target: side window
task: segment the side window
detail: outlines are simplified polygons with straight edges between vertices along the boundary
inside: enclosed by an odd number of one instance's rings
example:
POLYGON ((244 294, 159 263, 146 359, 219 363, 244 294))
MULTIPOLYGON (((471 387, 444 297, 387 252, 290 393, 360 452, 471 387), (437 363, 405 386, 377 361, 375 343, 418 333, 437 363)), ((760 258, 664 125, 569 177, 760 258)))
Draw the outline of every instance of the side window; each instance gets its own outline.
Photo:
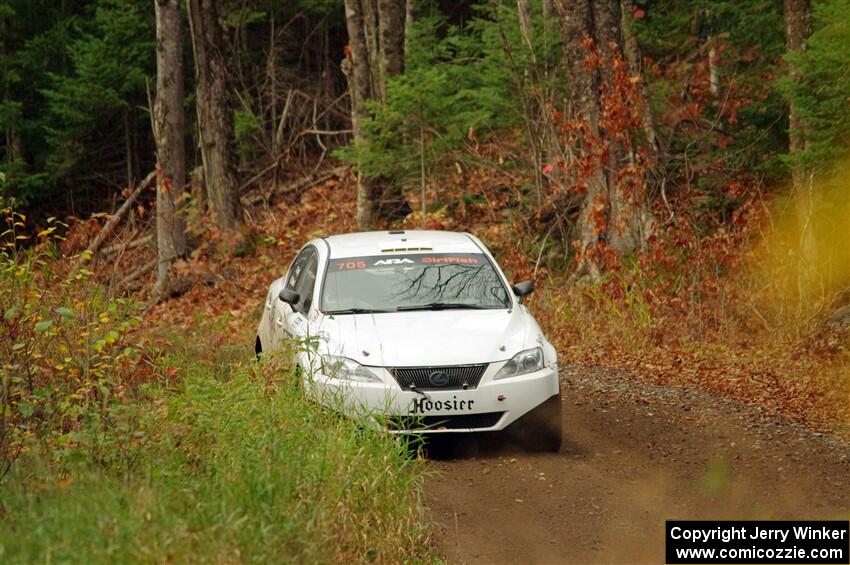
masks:
POLYGON ((300 277, 296 282, 297 286, 296 291, 300 294, 301 298, 295 309, 305 315, 306 315, 312 305, 313 295, 316 279, 318 267, 318 255, 314 250, 309 256, 306 262, 300 277))
POLYGON ((296 288, 299 277, 303 271, 310 256, 312 251, 312 247, 308 247, 299 254, 293 262, 288 274, 285 284, 285 287, 290 290, 297 291, 296 288))

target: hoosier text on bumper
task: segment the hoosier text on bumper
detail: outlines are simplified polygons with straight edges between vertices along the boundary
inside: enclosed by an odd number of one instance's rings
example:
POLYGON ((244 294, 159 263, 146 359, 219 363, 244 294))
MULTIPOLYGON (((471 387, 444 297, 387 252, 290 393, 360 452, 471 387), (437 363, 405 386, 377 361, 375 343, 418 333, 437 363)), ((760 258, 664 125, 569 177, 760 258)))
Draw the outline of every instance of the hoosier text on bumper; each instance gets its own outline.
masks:
POLYGON ((471 410, 475 400, 458 400, 455 395, 451 400, 432 400, 424 398, 413 400, 413 414, 419 414, 426 413, 435 410, 471 410))

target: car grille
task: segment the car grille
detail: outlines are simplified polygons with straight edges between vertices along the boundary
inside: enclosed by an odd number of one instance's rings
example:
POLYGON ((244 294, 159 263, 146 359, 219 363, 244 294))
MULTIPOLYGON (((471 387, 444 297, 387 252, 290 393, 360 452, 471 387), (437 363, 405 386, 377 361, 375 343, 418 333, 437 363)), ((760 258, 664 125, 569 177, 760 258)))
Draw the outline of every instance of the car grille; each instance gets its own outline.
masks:
POLYGON ((412 384, 419 391, 440 390, 473 389, 477 387, 482 376, 486 369, 486 364, 472 365, 453 366, 443 367, 408 367, 390 368, 389 371, 403 389, 410 389, 412 384))
POLYGON ((452 415, 399 416, 388 417, 387 425, 389 429, 398 431, 405 430, 412 431, 430 429, 469 429, 490 428, 496 425, 505 412, 489 412, 487 413, 452 415))

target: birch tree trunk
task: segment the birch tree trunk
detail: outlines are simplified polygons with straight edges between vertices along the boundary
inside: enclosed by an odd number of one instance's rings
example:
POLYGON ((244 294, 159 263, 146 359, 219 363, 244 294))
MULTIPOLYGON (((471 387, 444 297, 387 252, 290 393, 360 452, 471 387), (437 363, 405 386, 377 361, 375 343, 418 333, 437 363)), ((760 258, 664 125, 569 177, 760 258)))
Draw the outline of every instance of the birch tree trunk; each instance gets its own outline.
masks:
POLYGON ((181 12, 178 0, 155 0, 156 30, 157 88, 153 111, 154 134, 157 160, 157 183, 156 226, 158 266, 154 294, 161 295, 167 290, 172 280, 172 266, 176 257, 186 254, 185 223, 182 217, 176 214, 175 197, 185 184, 184 103, 181 12))
POLYGON ((228 89, 229 71, 223 45, 222 30, 219 24, 216 0, 187 0, 196 72, 196 103, 200 146, 204 170, 204 179, 207 195, 217 226, 222 233, 232 235, 243 223, 243 214, 239 198, 236 171, 233 114, 228 89))
MULTIPOLYGON (((349 48, 348 55, 342 66, 348 80, 351 100, 351 117, 354 143, 363 143, 366 139, 363 121, 368 118, 365 102, 372 97, 370 60, 364 27, 364 19, 361 0, 345 0, 345 8, 346 22, 349 39, 349 48)), ((357 223, 360 230, 368 230, 372 222, 374 205, 372 188, 370 182, 358 172, 357 181, 357 223)))
MULTIPOLYGON (((404 72, 404 55, 406 4, 400 0, 368 0, 345 0, 346 23, 349 39, 348 54, 341 66, 348 81, 351 98, 353 135, 355 143, 362 143, 366 141, 364 122, 369 116, 365 103, 371 99, 386 101, 386 79, 404 72)), ((379 179, 368 179, 358 172, 357 197, 357 222, 360 230, 369 230, 380 208, 381 202, 387 194, 379 179)), ((398 200, 405 204, 399 190, 390 189, 389 202, 400 207, 398 200)))
POLYGON ((379 99, 383 99, 383 92, 380 74, 379 57, 380 53, 379 40, 379 16, 377 2, 379 0, 359 0, 361 12, 361 19, 369 63, 370 79, 370 86, 373 96, 379 99))

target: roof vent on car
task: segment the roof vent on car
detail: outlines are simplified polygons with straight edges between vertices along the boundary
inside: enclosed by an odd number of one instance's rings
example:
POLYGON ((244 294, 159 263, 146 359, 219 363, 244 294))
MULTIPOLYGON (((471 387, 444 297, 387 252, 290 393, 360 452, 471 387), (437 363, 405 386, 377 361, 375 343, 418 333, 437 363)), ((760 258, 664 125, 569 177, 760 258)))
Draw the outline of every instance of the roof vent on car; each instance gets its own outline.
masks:
POLYGON ((403 234, 406 232, 403 230, 397 230, 393 231, 389 231, 388 233, 391 235, 398 235, 403 234))
POLYGON ((406 247, 404 248, 387 248, 381 249, 381 253, 402 252, 406 252, 429 251, 434 250, 430 247, 406 247))

